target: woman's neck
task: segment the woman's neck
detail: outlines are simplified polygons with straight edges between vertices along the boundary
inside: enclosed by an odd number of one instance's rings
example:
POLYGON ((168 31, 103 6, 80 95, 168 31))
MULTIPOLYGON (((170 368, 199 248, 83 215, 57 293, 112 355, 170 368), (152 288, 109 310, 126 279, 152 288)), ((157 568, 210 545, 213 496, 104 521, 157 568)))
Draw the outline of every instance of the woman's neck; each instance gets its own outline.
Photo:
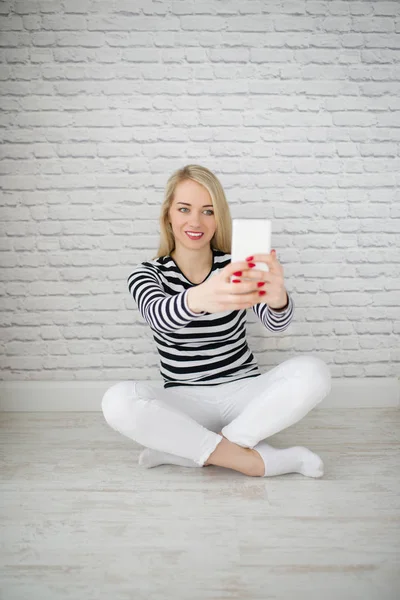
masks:
POLYGON ((191 252, 186 249, 180 252, 179 249, 175 248, 170 255, 174 260, 181 270, 191 281, 195 281, 198 279, 203 279, 210 271, 213 265, 213 253, 211 247, 209 247, 204 249, 204 251, 195 251, 191 252))

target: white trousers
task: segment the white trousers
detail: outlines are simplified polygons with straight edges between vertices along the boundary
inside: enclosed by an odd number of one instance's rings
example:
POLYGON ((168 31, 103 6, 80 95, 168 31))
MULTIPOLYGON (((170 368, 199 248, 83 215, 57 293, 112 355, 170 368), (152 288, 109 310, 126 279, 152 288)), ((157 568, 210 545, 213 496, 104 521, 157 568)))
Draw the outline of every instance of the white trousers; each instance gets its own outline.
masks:
POLYGON ((309 355, 290 358, 261 376, 213 386, 178 386, 170 388, 159 388, 145 381, 121 381, 108 388, 102 399, 102 410, 106 421, 113 429, 146 447, 190 459, 202 467, 222 439, 220 432, 229 440, 243 447, 252 448, 259 442, 296 423, 325 398, 331 389, 331 375, 328 366, 319 358, 309 355))

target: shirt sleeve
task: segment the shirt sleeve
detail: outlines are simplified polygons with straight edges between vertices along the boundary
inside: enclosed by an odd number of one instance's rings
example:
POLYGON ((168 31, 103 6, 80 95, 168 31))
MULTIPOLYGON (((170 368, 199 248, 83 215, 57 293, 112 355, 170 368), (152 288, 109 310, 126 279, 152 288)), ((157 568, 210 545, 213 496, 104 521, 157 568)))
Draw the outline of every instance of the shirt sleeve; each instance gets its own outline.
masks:
POLYGON ((130 293, 134 299, 142 316, 145 320, 155 331, 162 332, 172 332, 184 327, 197 318, 206 314, 206 312, 196 313, 190 310, 187 299, 189 289, 183 291, 174 295, 167 294, 164 290, 157 274, 141 263, 127 278, 128 288, 130 293))
POLYGON ((258 303, 252 307, 253 311, 268 330, 275 332, 280 332, 286 330, 289 326, 293 318, 294 312, 294 302, 288 291, 287 294, 289 303, 287 307, 284 311, 278 312, 271 308, 265 303, 258 303))

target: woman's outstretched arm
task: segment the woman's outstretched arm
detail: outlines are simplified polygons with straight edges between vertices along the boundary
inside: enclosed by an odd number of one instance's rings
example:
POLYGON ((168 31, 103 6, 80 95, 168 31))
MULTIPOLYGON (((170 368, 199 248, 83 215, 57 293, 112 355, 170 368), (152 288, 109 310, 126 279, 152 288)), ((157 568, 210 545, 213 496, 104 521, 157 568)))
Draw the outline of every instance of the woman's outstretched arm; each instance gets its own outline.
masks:
POLYGON ((127 279, 128 287, 130 293, 134 299, 142 316, 151 327, 156 331, 169 333, 182 328, 198 317, 208 313, 202 312, 195 313, 189 307, 187 300, 188 289, 176 294, 168 294, 163 288, 155 272, 151 268, 144 265, 138 265, 127 279))

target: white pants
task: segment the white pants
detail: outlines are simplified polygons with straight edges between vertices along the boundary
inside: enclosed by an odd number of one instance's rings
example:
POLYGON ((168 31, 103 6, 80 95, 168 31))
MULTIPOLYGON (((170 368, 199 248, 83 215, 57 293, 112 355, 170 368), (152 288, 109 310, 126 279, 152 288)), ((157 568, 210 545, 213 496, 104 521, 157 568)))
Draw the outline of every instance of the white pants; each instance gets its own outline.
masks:
POLYGON ((257 443, 296 423, 327 396, 331 389, 331 375, 328 366, 320 359, 307 354, 287 360, 270 371, 259 376, 213 386, 178 386, 170 388, 159 388, 144 381, 122 381, 108 388, 102 399, 102 410, 107 423, 115 430, 146 447, 190 459, 202 466, 223 438, 219 434, 220 430, 227 439, 243 447, 253 448, 257 443))

